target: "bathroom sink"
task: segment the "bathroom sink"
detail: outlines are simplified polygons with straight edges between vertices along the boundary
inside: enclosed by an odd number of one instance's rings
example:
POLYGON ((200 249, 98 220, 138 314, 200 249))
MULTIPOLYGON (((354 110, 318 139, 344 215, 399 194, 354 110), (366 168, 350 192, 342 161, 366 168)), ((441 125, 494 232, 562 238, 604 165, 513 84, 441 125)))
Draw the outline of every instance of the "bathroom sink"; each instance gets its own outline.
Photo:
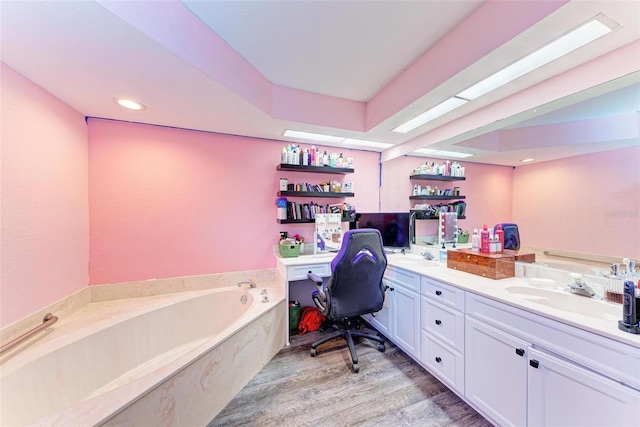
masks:
POLYGON ((420 255, 412 254, 393 254, 387 256, 390 265, 402 266, 413 267, 436 267, 440 265, 437 261, 433 260, 429 260, 420 255))
POLYGON ((510 293, 521 297, 530 302, 551 308, 580 315, 606 320, 619 320, 622 315, 622 306, 587 297, 572 294, 564 291, 560 291, 522 286, 512 286, 505 289, 510 293))

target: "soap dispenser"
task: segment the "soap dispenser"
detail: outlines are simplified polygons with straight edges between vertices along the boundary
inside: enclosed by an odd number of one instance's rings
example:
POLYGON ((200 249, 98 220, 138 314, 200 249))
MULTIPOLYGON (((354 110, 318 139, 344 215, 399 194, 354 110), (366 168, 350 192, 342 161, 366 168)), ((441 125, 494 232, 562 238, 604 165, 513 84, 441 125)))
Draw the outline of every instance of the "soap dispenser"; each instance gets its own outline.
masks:
POLYGON ((440 249, 439 256, 439 260, 442 262, 447 261, 447 250, 443 241, 442 248, 440 249))

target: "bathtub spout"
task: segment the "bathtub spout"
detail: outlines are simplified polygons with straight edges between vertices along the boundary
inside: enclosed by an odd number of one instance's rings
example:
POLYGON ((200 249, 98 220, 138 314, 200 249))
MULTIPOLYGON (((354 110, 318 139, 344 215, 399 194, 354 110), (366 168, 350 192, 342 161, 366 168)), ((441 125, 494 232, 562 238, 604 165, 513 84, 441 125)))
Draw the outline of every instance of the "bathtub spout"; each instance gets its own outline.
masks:
POLYGON ((238 282, 237 285, 238 287, 242 287, 244 285, 249 285, 249 288, 254 288, 257 286, 255 282, 248 281, 238 282))

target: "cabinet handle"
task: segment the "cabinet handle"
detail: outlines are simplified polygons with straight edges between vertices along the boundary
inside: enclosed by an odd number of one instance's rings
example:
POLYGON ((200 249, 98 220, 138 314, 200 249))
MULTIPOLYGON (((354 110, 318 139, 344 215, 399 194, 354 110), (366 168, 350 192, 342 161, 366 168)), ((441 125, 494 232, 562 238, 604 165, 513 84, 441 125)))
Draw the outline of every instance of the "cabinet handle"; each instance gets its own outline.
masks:
POLYGON ((436 289, 435 294, 438 296, 442 295, 442 291, 438 290, 437 291, 436 289))
POLYGON ((441 320, 437 319, 436 318, 435 323, 436 325, 440 325, 442 322, 441 320))
POLYGON ((390 291, 394 291, 395 290, 392 286, 390 289, 390 291))
POLYGON ((441 363, 441 359, 442 361, 441 357, 436 356, 435 359, 435 360, 437 363, 441 363))
POLYGON ((385 285, 385 290, 387 290, 391 288, 387 285, 385 285))
POLYGON ((530 366, 534 368, 538 368, 539 366, 539 361, 533 359, 529 361, 530 366))
POLYGON ((524 349, 519 348, 515 350, 516 354, 520 356, 523 356, 525 352, 524 349))

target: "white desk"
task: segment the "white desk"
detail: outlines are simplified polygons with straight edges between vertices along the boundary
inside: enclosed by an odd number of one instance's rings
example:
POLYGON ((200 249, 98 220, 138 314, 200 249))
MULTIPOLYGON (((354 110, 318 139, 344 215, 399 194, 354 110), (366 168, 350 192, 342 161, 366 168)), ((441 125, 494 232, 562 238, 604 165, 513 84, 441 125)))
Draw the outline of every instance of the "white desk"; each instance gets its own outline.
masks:
MULTIPOLYGON (((331 262, 337 253, 329 253, 331 254, 307 255, 303 255, 298 257, 288 258, 283 258, 277 255, 277 274, 285 283, 285 300, 288 305, 290 299, 290 284, 295 281, 308 280, 308 273, 313 273, 323 277, 329 277, 331 274, 331 262)), ((286 329, 286 345, 290 344, 289 338, 290 330, 288 313, 287 312, 286 329)))

